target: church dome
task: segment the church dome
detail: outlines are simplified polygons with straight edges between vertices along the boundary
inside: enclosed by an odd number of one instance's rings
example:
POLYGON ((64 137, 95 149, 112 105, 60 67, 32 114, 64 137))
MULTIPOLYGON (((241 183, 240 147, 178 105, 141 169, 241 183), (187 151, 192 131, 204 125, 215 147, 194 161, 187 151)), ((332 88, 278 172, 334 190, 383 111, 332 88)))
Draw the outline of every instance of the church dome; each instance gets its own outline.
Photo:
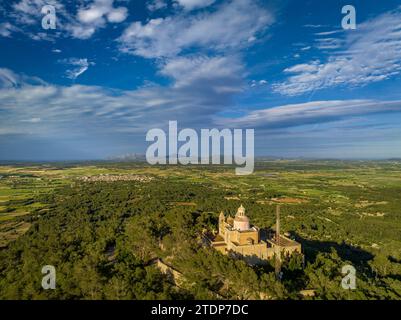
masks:
POLYGON ((245 208, 241 205, 238 209, 234 219, 234 229, 236 229, 242 231, 249 230, 250 228, 250 223, 249 219, 245 214, 245 208))
POLYGON ((239 207, 237 211, 237 215, 241 215, 244 216, 245 214, 245 209, 241 203, 241 206, 239 207))

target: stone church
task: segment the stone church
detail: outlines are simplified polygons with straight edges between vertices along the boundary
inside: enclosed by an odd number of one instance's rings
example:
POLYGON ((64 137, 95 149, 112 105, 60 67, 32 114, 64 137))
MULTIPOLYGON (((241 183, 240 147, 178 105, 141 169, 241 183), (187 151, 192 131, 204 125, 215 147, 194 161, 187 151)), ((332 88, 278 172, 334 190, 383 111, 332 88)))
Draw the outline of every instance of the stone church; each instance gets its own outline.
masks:
POLYGON ((277 209, 277 216, 275 232, 271 231, 261 237, 261 231, 257 226, 251 225, 250 221, 245 212, 245 208, 241 205, 238 209, 234 219, 230 216, 226 217, 223 212, 220 213, 219 220, 219 229, 217 235, 206 235, 205 238, 208 244, 223 254, 229 253, 240 256, 246 260, 250 264, 263 264, 269 259, 273 258, 275 254, 280 257, 283 255, 290 255, 296 252, 301 253, 301 244, 285 236, 280 233, 280 221, 279 206, 277 209))

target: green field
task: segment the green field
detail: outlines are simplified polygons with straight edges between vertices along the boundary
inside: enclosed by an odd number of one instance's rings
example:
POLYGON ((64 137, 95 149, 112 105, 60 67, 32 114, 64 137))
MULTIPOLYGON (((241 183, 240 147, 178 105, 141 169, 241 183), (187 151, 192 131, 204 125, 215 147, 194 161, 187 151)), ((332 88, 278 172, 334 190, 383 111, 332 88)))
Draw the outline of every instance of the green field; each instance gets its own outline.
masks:
POLYGON ((232 299, 243 298, 300 299, 299 291, 307 289, 314 290, 317 299, 401 299, 401 161, 304 161, 278 160, 259 162, 253 175, 236 177, 233 167, 215 166, 211 167, 183 166, 152 167, 138 163, 107 163, 0 166, 0 273, 4 276, 0 281, 0 298, 54 298, 125 299, 173 298, 184 299, 221 298, 232 299), (251 267, 205 248, 197 248, 201 229, 216 229, 218 213, 222 210, 233 215, 242 202, 252 223, 262 228, 273 227, 276 203, 282 203, 282 229, 302 244, 306 262, 301 267, 297 261, 287 261, 282 282, 277 281, 271 268, 251 267), (60 288, 51 294, 40 290, 40 272, 30 274, 28 266, 34 271, 46 264, 57 264, 60 274, 60 288), (177 287, 149 262, 161 258, 181 272, 186 280, 184 285, 177 287), (344 291, 340 286, 341 276, 340 271, 343 264, 352 264, 358 271, 358 290, 344 291), (151 181, 110 181, 84 182, 81 177, 105 177, 132 175, 151 177, 151 181), (255 285, 247 292, 242 294, 246 282, 255 285), (232 270, 243 274, 243 279, 234 280, 239 277, 232 270))

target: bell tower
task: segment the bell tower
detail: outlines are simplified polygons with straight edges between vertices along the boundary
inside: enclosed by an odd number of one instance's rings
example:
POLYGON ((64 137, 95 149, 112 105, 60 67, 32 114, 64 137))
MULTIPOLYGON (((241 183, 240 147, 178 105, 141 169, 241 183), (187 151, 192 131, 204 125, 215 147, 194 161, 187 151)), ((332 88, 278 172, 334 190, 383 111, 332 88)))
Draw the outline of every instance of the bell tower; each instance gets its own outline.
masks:
POLYGON ((224 232, 225 232, 224 228, 225 222, 225 216, 223 212, 222 210, 219 216, 219 234, 222 236, 224 236, 224 232))

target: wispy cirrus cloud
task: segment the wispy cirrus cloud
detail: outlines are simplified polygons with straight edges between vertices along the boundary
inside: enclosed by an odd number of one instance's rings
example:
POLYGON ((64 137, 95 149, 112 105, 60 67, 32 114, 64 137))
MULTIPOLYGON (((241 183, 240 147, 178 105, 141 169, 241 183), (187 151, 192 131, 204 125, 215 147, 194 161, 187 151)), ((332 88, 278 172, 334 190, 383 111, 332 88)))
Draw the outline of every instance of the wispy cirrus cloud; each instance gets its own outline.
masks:
POLYGON ((357 29, 350 32, 343 33, 344 38, 319 38, 317 47, 323 50, 330 50, 328 58, 324 61, 315 60, 287 68, 283 72, 289 75, 287 80, 273 84, 273 90, 284 95, 298 95, 308 92, 342 85, 359 86, 388 79, 401 73, 401 8, 380 15, 357 25, 357 29))
POLYGON ((203 86, 207 86, 218 92, 232 92, 232 93, 241 91, 242 81, 244 71, 241 63, 238 57, 231 56, 227 57, 215 56, 217 57, 199 56, 191 56, 187 57, 180 57, 169 59, 161 65, 160 73, 175 80, 174 85, 176 88, 183 87, 192 86, 193 88, 200 85, 203 86))
POLYGON ((207 7, 208 6, 214 3, 217 0, 176 0, 174 1, 180 5, 180 6, 184 7, 185 10, 190 10, 207 7))
POLYGON ((245 69, 239 52, 243 49, 252 46, 255 40, 265 32, 274 21, 274 17, 271 12, 260 6, 258 2, 251 0, 233 0, 221 3, 215 3, 215 1, 180 1, 180 5, 187 9, 175 11, 170 17, 151 19, 145 23, 135 22, 127 27, 119 39, 121 52, 157 61, 158 73, 173 80, 174 88, 183 88, 192 86, 192 90, 211 91, 234 95, 242 90, 242 82, 245 76, 245 69), (195 10, 190 14, 186 11, 211 5, 214 10, 195 10))
MULTIPOLYGON (((0 69, 0 79, 6 79, 6 84, 0 90, 0 111, 2 115, 0 125, 4 130, 8 127, 10 131, 23 133, 27 130, 45 134, 44 130, 54 133, 69 132, 74 128, 76 132, 92 130, 98 130, 118 132, 146 132, 149 127, 156 127, 173 113, 175 118, 183 125, 196 128, 211 125, 227 127, 248 127, 271 130, 342 121, 358 117, 381 114, 397 114, 401 116, 401 100, 376 100, 362 99, 317 101, 295 104, 283 105, 266 109, 255 110, 237 118, 222 118, 218 115, 225 110, 232 110, 231 90, 216 91, 212 87, 202 86, 193 92, 199 77, 193 76, 185 86, 163 87, 156 85, 147 86, 134 90, 122 91, 93 86, 74 85, 69 87, 52 85, 33 81, 29 77, 18 75, 7 69, 0 69), (26 121, 26 126, 17 125, 21 121, 26 121), (26 119, 37 119, 30 122, 26 119)), ((233 73, 226 70, 220 73, 224 84, 224 77, 231 78, 233 73)), ((237 82, 231 89, 241 88, 237 82)))
MULTIPOLYGON (((6 145, 11 137, 19 136, 18 142, 39 145, 46 142, 46 150, 49 150, 49 140, 54 142, 53 151, 60 147, 59 141, 70 141, 65 148, 78 148, 80 157, 87 153, 96 150, 97 155, 105 154, 105 150, 97 150, 96 145, 104 142, 109 151, 118 147, 114 141, 110 146, 102 139, 116 137, 119 148, 125 148, 143 143, 145 134, 149 128, 164 127, 173 114, 181 127, 200 128, 222 127, 229 128, 244 128, 249 127, 257 129, 257 149, 260 154, 277 154, 295 156, 302 152, 301 147, 322 156, 321 150, 329 150, 333 145, 339 151, 339 144, 347 144, 344 150, 351 156, 357 156, 355 146, 366 149, 361 155, 372 156, 372 148, 382 148, 386 155, 397 156, 396 146, 400 144, 399 120, 401 116, 401 101, 369 100, 365 99, 316 101, 304 103, 284 105, 266 109, 251 111, 238 118, 223 118, 218 115, 225 111, 233 111, 232 90, 241 88, 241 84, 233 81, 229 90, 215 90, 214 86, 198 85, 199 79, 204 79, 202 73, 190 72, 187 83, 164 87, 154 84, 132 90, 114 90, 96 86, 85 86, 81 85, 61 86, 33 82, 30 77, 19 75, 9 70, 0 70, 0 77, 6 85, 0 86, 0 138, 6 145), (380 122, 365 119, 371 116, 378 116, 389 113, 393 122, 379 126, 380 122), (83 144, 76 142, 85 140, 83 144)), ((206 64, 211 63, 214 67, 210 70, 220 74, 222 83, 230 83, 235 70, 219 70, 220 64, 206 59, 206 64)), ((172 77, 185 66, 194 62, 182 60, 177 64, 166 68, 166 74, 172 77)), ((32 150, 31 154, 43 160, 43 154, 32 150)), ((66 150, 59 153, 71 157, 66 150)), ((51 157, 53 153, 47 151, 47 157, 51 157)), ((26 157, 24 153, 19 151, 18 155, 26 157)), ((331 151, 331 155, 336 155, 335 151, 331 151)))
POLYGON ((43 136, 53 136, 57 134, 61 136, 80 135, 91 135, 111 133, 139 133, 143 135, 149 128, 161 126, 174 113, 174 118, 184 125, 195 128, 203 124, 210 123, 213 116, 231 106, 232 90, 240 88, 240 84, 230 80, 232 73, 218 70, 218 64, 213 70, 220 73, 220 80, 228 87, 217 91, 215 86, 206 86, 198 82, 204 76, 194 74, 188 77, 188 82, 184 85, 165 87, 154 84, 139 88, 135 90, 116 90, 95 86, 74 85, 70 86, 58 86, 44 83, 25 82, 25 78, 9 70, 0 70, 0 86, 4 77, 4 85, 0 87, 0 126, 2 134, 31 134, 43 136), (35 122, 31 119, 41 119, 35 122), (20 126, 23 121, 25 126, 20 126))
POLYGON ((60 62, 70 66, 73 68, 67 70, 66 73, 67 78, 74 80, 76 79, 85 72, 90 68, 88 67, 95 65, 95 63, 94 62, 90 62, 87 58, 71 58, 67 59, 64 59, 60 61, 60 62))
POLYGON ((256 36, 274 22, 272 14, 258 5, 252 0, 233 0, 219 6, 214 12, 208 13, 202 12, 192 15, 181 13, 164 18, 152 19, 146 23, 134 22, 127 28, 119 39, 122 51, 147 58, 158 58, 173 57, 190 48, 195 48, 200 51, 205 50, 225 51, 244 47, 254 40, 256 36))
POLYGON ((0 88, 6 88, 15 87, 19 85, 21 77, 13 72, 14 71, 4 68, 0 68, 0 88))
POLYGON ((0 36, 5 37, 10 37, 12 33, 20 31, 19 30, 19 28, 15 27, 15 26, 8 22, 2 22, 4 23, 0 23, 0 36))
POLYGON ((6 68, 0 68, 0 89, 17 88, 28 85, 42 85, 46 87, 47 83, 41 79, 37 77, 32 76, 28 76, 24 74, 18 74, 11 70, 6 68))
POLYGON ((401 100, 390 101, 380 100, 368 100, 355 99, 351 100, 338 100, 316 101, 278 106, 266 109, 252 111, 242 117, 229 119, 225 118, 216 119, 216 123, 233 126, 271 129, 296 127, 313 124, 320 124, 344 120, 354 117, 390 113, 398 114, 401 118, 401 100))

